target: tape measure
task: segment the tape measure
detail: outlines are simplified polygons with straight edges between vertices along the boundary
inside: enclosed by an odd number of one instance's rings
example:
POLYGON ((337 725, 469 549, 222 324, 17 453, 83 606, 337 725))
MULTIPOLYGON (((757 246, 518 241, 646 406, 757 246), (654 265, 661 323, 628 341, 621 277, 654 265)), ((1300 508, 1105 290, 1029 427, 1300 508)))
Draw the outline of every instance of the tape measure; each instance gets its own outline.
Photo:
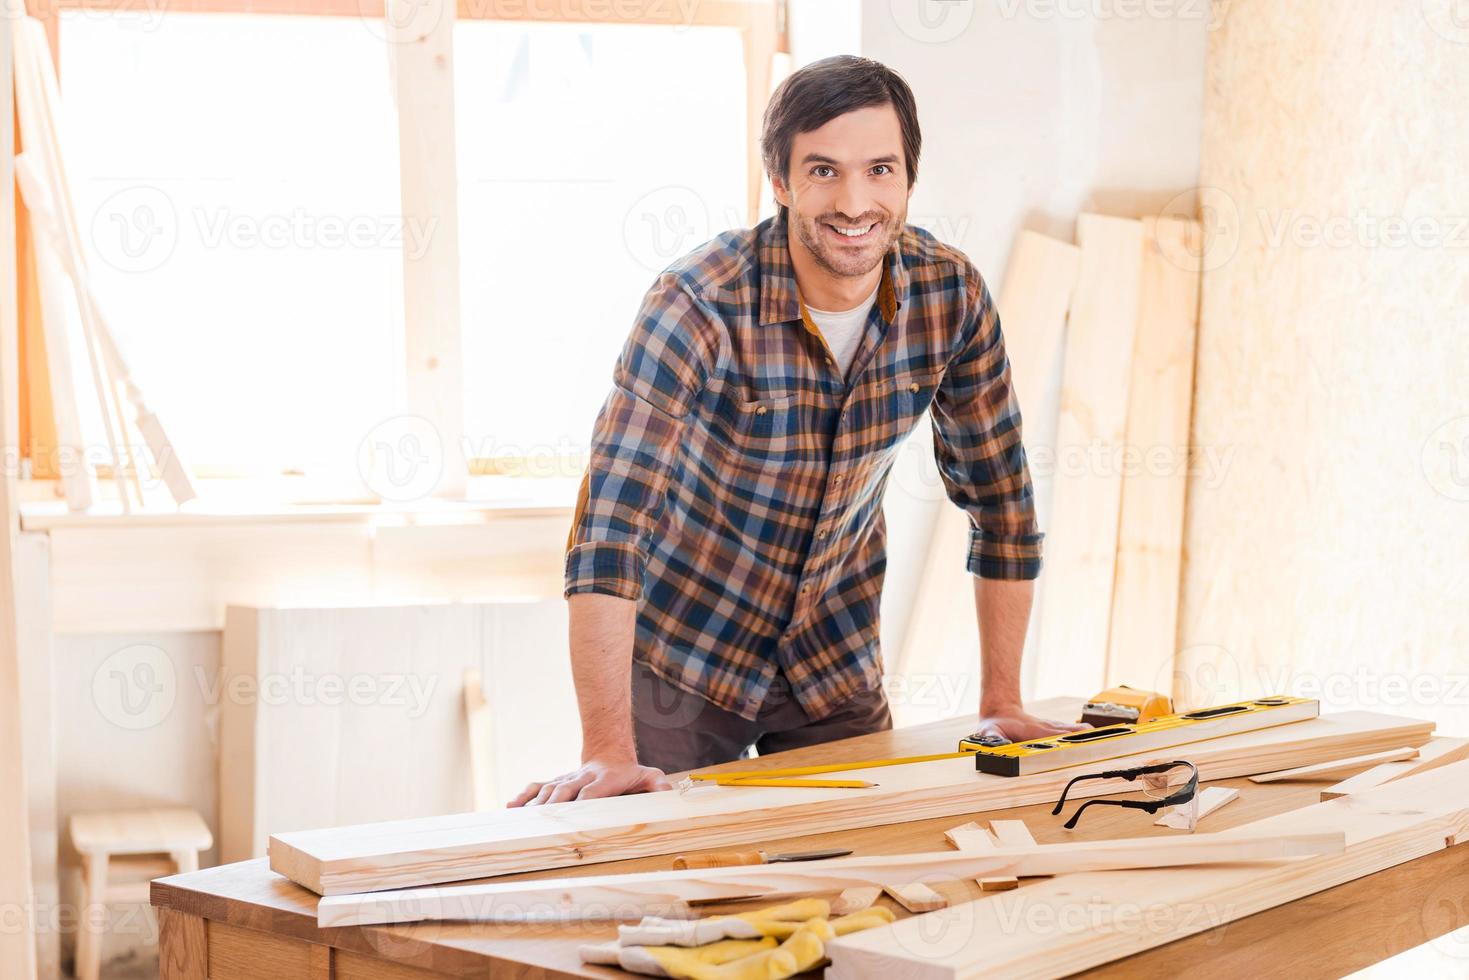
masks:
POLYGON ((973 752, 978 772, 1004 776, 1016 776, 1056 769, 1315 718, 1319 716, 1319 701, 1278 695, 1216 707, 1164 715, 1134 724, 1115 724, 1027 742, 995 745, 991 739, 967 738, 959 741, 959 752, 973 752))

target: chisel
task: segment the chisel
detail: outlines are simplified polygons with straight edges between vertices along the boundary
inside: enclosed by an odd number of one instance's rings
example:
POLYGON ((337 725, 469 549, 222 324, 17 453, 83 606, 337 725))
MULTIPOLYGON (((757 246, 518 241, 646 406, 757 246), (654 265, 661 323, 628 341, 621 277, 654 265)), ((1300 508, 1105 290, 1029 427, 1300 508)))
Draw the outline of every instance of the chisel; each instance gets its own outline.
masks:
POLYGON ((707 854, 679 855, 674 859, 673 866, 675 870, 699 869, 763 864, 781 862, 812 861, 850 855, 851 849, 829 849, 825 850, 771 854, 761 851, 712 852, 707 854))

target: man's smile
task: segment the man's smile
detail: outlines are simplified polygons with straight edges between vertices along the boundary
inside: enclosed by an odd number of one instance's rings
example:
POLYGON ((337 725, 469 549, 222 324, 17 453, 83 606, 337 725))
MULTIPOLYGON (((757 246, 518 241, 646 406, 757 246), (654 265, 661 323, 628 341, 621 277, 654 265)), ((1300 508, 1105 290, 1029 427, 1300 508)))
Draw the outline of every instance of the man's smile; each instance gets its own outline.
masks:
POLYGON ((821 222, 832 236, 843 244, 862 244, 876 237, 876 232, 880 227, 880 222, 873 222, 862 225, 851 226, 821 222))

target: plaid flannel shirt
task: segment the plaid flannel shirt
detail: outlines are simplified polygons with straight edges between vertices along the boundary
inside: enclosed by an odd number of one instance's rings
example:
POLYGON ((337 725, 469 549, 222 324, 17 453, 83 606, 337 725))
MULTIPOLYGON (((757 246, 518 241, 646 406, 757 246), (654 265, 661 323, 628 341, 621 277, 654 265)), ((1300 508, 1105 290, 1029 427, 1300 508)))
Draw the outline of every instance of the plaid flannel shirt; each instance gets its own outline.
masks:
POLYGON ((886 254, 878 295, 847 378, 843 378, 797 292, 784 218, 776 216, 751 229, 727 231, 665 269, 647 293, 613 373, 614 385, 599 413, 565 558, 565 594, 600 592, 638 600, 634 656, 671 682, 747 719, 755 718, 779 670, 808 717, 819 720, 852 695, 880 684, 879 603, 886 562, 883 494, 902 442, 931 406, 935 457, 947 495, 972 518, 967 569, 984 578, 1028 579, 1039 574, 1041 539, 998 315, 982 277, 962 253, 909 224, 886 254))

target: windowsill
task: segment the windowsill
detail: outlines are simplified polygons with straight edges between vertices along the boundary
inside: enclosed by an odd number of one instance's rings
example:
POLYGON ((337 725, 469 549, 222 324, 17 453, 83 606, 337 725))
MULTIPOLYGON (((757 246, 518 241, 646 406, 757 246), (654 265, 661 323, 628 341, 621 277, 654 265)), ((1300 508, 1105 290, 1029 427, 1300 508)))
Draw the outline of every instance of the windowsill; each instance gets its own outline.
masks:
POLYGON ((254 481, 228 480, 197 480, 200 497, 176 507, 163 491, 149 493, 149 506, 125 514, 109 483, 99 484, 99 496, 107 495, 84 512, 73 512, 43 484, 35 481, 21 494, 20 519, 22 531, 47 531, 58 528, 219 526, 258 523, 360 523, 383 526, 475 524, 521 517, 569 516, 573 509, 580 479, 497 476, 472 476, 465 499, 426 498, 402 502, 312 498, 303 485, 271 483, 267 489, 254 481))

